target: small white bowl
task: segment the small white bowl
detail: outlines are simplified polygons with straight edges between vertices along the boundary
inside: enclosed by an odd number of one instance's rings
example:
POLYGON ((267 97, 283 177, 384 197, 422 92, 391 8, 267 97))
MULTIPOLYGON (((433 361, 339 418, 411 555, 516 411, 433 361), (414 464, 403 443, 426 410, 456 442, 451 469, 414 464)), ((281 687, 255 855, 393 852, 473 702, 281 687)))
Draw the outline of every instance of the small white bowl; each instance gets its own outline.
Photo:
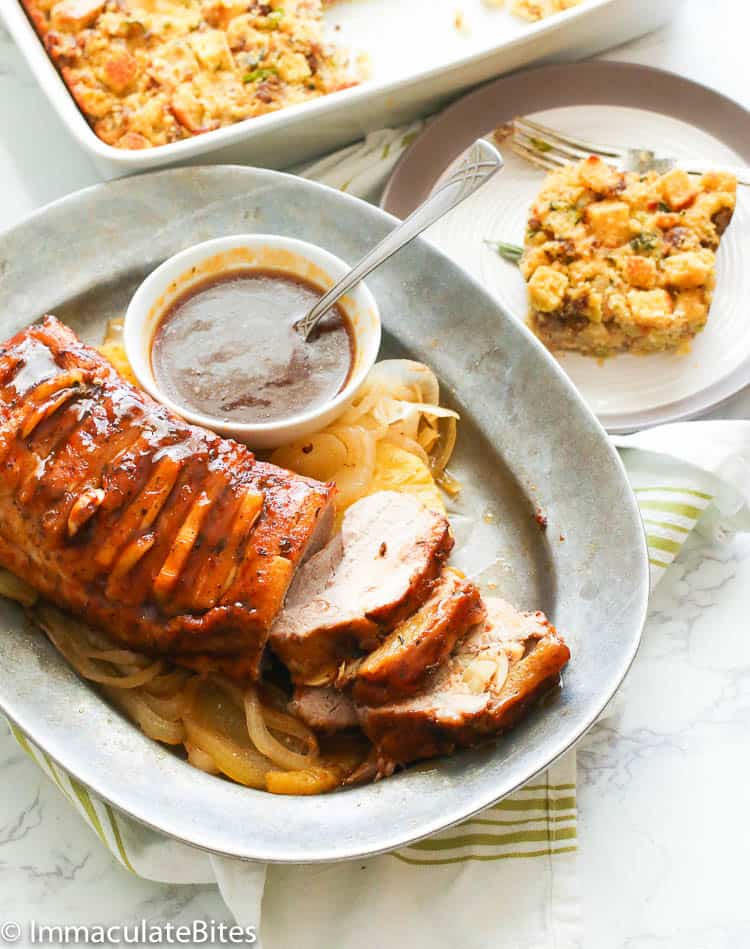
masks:
MULTIPOLYGON (((321 429, 341 414, 356 394, 376 360, 381 340, 380 314, 375 299, 363 282, 338 302, 348 319, 354 334, 354 363, 347 385, 329 402, 289 418, 264 423, 240 423, 205 415, 172 401, 158 386, 152 370, 151 351, 154 335, 161 318, 175 299, 197 283, 226 271, 251 270, 275 270, 299 277, 325 291, 351 269, 344 261, 315 245, 296 239, 273 235, 247 234, 214 239, 191 247, 166 260, 143 281, 131 300, 124 320, 124 344, 128 359, 139 382, 146 391, 188 421, 234 438, 258 449, 274 448, 321 429)), ((253 359, 252 341, 237 339, 237 347, 246 346, 248 359, 253 359)))

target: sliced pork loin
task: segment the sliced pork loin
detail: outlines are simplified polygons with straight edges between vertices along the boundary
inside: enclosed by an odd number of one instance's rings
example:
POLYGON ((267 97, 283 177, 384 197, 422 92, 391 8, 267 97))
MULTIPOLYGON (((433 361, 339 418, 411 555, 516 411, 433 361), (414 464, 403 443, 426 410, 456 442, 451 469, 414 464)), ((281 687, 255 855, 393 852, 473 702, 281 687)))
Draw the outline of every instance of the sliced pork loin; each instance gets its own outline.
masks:
POLYGON ((417 693, 432 673, 451 652, 457 641, 464 637, 469 629, 484 620, 485 610, 478 588, 454 569, 445 567, 434 585, 430 596, 420 609, 397 625, 378 648, 357 664, 353 680, 353 696, 360 705, 378 705, 417 693))
POLYGON ((340 533, 300 568, 292 582, 284 608, 272 627, 270 645, 289 669, 296 684, 328 684, 334 681, 341 662, 376 648, 384 635, 423 604, 453 545, 447 518, 424 507, 418 500, 406 494, 387 491, 374 494, 355 503, 346 512, 340 533))
POLYGON ((417 692, 453 648, 457 640, 485 618, 485 610, 478 588, 454 569, 445 567, 434 585, 430 596, 418 611, 397 625, 380 646, 365 658, 348 661, 339 669, 334 686, 297 686, 291 709, 310 727, 317 731, 330 733, 359 725, 355 701, 362 705, 374 705, 395 700, 417 692))
POLYGON ((298 686, 295 690, 294 698, 290 706, 290 711, 298 717, 317 733, 329 734, 359 726, 359 720, 355 704, 349 693, 330 686, 298 686))
POLYGON ((487 735, 496 734, 510 727, 523 713, 528 704, 555 685, 570 656, 570 650, 542 613, 521 614, 500 599, 488 599, 486 620, 472 629, 433 676, 425 689, 412 698, 377 706, 358 706, 359 723, 377 749, 384 765, 400 764, 451 752, 457 747, 471 746, 487 735))

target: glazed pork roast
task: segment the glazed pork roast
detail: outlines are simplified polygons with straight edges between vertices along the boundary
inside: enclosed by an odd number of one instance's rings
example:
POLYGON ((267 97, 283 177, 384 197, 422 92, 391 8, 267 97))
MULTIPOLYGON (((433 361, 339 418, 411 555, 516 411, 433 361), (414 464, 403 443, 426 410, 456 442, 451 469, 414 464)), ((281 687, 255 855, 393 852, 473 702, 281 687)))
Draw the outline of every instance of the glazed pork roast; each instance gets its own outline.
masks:
POLYGON ((293 708, 317 732, 334 732, 359 726, 373 743, 377 774, 387 774, 396 766, 470 745, 513 724, 529 703, 557 682, 571 652, 542 613, 521 613, 497 598, 483 602, 477 587, 445 563, 454 543, 447 519, 408 494, 385 490, 361 499, 346 510, 341 531, 332 537, 334 488, 255 459, 246 447, 189 424, 122 379, 104 358, 51 316, 0 346, 0 564, 28 582, 44 596, 139 651, 163 654, 200 670, 229 669, 257 679, 267 643, 289 671, 295 688, 293 708))
POLYGON ((333 488, 256 460, 248 448, 189 424, 122 379, 103 357, 52 316, 6 341, 0 350, 0 564, 35 587, 40 593, 131 647, 152 653, 242 656, 247 672, 256 677, 272 621, 280 610, 297 565, 329 539, 333 522, 333 488))

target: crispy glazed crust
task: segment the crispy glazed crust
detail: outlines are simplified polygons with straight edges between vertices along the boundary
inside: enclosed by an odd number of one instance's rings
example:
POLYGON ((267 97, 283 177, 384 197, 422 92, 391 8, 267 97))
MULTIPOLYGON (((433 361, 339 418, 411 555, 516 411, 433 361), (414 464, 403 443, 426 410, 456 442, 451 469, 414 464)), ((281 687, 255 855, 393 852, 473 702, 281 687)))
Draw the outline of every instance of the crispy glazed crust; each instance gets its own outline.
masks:
POLYGON ((245 447, 188 424, 119 377, 107 361, 52 316, 22 332, 0 347, 0 563, 35 587, 43 595, 138 650, 162 654, 207 653, 239 656, 256 671, 271 623, 281 607, 292 575, 322 520, 329 515, 333 489, 256 460, 245 447))
POLYGON ((485 614, 478 587, 447 567, 436 583, 433 593, 418 611, 397 625, 378 648, 370 654, 357 668, 353 691, 354 698, 360 705, 378 705, 417 692, 427 678, 451 652, 455 644, 470 628, 483 620, 485 614))

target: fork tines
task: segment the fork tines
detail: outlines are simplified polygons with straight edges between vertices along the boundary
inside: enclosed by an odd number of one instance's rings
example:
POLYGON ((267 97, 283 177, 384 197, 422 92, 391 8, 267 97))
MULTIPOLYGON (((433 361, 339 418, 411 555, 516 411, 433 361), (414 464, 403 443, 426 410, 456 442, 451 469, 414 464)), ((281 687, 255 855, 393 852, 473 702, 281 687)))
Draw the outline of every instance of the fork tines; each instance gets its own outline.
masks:
POLYGON ((579 161, 594 154, 619 164, 624 152, 611 146, 603 145, 572 137, 523 117, 516 117, 513 122, 513 151, 527 160, 548 170, 553 170, 570 163, 579 161))

